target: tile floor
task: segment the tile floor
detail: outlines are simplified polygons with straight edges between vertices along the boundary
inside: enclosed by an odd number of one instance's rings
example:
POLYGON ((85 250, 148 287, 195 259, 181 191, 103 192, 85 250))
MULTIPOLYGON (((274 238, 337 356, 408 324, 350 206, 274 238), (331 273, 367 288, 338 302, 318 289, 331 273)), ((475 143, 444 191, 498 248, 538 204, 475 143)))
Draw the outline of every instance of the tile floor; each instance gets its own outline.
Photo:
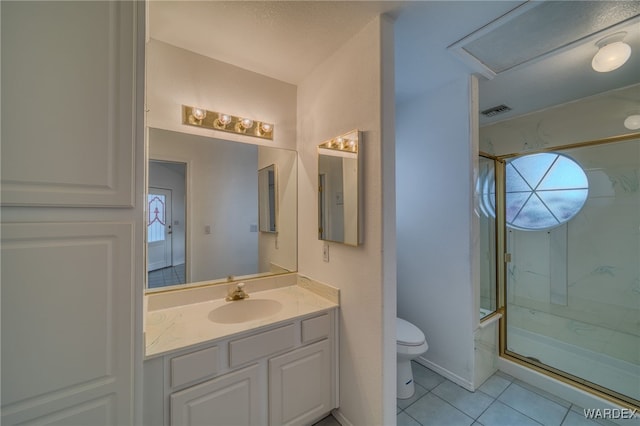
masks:
MULTIPOLYGON (((612 422, 586 419, 581 408, 544 391, 531 386, 501 372, 494 374, 475 392, 470 392, 420 364, 413 362, 414 379, 416 384, 416 392, 412 398, 404 400, 397 399, 397 426, 518 426, 538 425, 557 426, 596 426, 600 425, 613 426, 612 422)), ((337 426, 341 425, 330 415, 315 426, 337 426)), ((640 425, 640 418, 629 421, 629 425, 640 425)))
POLYGON ((160 269, 148 272, 148 288, 155 288, 185 283, 185 264, 181 264, 174 266, 160 269))

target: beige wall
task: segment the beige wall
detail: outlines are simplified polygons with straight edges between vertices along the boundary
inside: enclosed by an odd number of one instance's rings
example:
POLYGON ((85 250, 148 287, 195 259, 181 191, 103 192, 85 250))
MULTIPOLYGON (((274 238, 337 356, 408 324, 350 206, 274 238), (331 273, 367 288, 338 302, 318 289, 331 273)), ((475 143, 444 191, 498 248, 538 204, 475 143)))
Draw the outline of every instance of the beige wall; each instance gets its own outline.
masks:
POLYGON ((246 143, 291 149, 296 149, 296 86, 228 64, 152 39, 147 43, 147 126, 157 128, 246 143), (181 106, 183 104, 274 123, 274 140, 271 141, 207 129, 202 129, 182 124, 181 106))
POLYGON ((312 72, 298 87, 298 150, 300 158, 299 185, 299 273, 341 288, 340 351, 340 409, 338 415, 345 424, 364 425, 395 424, 396 409, 395 402, 395 253, 393 242, 395 225, 393 184, 383 186, 384 177, 393 183, 393 39, 392 24, 384 18, 376 18, 312 72), (364 244, 358 247, 330 243, 330 263, 323 262, 323 242, 317 239, 317 190, 318 160, 316 148, 321 142, 356 128, 364 132, 360 151, 364 158, 364 244), (384 150, 392 153, 383 157, 384 150))

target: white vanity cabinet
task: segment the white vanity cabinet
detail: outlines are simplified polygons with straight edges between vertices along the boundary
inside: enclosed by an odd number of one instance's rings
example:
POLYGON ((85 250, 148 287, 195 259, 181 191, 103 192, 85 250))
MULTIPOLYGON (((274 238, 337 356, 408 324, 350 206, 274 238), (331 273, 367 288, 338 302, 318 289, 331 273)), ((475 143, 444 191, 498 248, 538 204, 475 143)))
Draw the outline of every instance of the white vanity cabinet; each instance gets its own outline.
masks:
POLYGON ((337 353, 337 333, 338 311, 335 308, 209 342, 190 349, 177 351, 147 360, 144 369, 145 394, 144 423, 149 426, 190 426, 309 425, 320 419, 338 406, 337 353))

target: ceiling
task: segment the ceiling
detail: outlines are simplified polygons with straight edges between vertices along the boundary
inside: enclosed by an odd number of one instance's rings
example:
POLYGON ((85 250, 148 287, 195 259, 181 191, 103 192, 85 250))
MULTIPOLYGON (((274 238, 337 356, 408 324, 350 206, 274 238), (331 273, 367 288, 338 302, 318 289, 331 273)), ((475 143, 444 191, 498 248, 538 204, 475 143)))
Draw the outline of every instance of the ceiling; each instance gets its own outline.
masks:
MULTIPOLYGON (((292 84, 298 84, 319 64, 379 14, 388 13, 395 21, 396 101, 402 102, 467 75, 472 70, 447 48, 524 3, 520 1, 304 1, 169 1, 151 0, 149 7, 149 37, 292 84)), ((481 125, 598 93, 640 82, 640 24, 637 20, 615 29, 629 32, 625 39, 633 48, 632 58, 625 66, 611 73, 597 73, 591 69, 590 62, 597 49, 594 43, 607 32, 583 38, 578 42, 501 73, 491 80, 480 77, 480 110, 501 104, 507 104, 513 110, 492 118, 481 117, 481 125)), ((541 43, 529 34, 523 34, 515 28, 505 36, 517 38, 523 43, 541 43)), ((628 1, 628 5, 640 14, 640 2, 628 1)), ((579 2, 587 7, 601 2, 579 2)), ((554 18, 541 16, 545 20, 554 18)))

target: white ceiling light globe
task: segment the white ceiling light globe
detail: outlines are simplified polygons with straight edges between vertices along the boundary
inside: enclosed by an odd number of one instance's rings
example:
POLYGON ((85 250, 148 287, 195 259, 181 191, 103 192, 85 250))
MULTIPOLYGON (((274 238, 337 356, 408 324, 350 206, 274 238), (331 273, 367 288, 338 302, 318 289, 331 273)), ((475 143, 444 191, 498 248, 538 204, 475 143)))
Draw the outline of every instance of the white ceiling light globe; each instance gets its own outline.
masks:
POLYGON ((592 60, 592 68, 598 72, 610 72, 622 66, 629 58, 631 54, 631 47, 624 42, 618 41, 602 46, 592 60))
POLYGON ((635 130, 640 129, 640 114, 635 114, 627 117, 624 121, 624 125, 627 129, 631 130, 635 130))

